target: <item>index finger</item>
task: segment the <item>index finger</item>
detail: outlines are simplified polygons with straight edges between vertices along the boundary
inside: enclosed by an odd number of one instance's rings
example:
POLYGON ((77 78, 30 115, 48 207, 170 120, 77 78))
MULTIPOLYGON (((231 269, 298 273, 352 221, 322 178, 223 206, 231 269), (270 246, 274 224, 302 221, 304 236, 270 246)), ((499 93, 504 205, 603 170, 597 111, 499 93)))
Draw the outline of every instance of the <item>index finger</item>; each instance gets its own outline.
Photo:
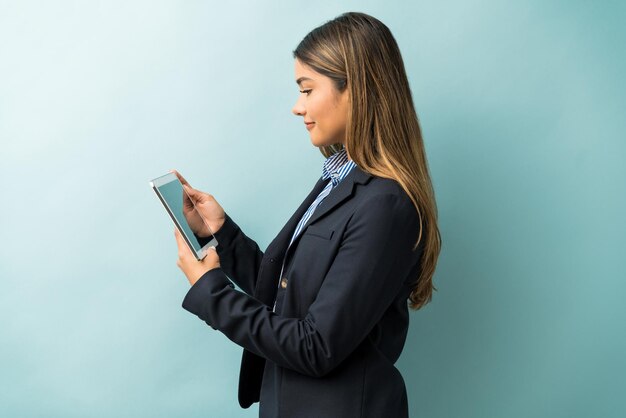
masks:
POLYGON ((175 174, 183 185, 187 185, 187 186, 191 187, 187 181, 176 169, 170 171, 175 174))

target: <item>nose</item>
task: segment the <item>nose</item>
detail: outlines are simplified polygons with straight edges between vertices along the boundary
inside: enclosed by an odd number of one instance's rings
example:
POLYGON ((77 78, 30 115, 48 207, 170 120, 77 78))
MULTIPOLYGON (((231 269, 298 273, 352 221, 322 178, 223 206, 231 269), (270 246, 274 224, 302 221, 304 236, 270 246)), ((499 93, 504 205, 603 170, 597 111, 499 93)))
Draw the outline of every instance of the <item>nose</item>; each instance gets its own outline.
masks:
POLYGON ((297 116, 303 116, 306 114, 306 110, 303 103, 303 96, 305 96, 301 94, 292 109, 292 113, 297 116))

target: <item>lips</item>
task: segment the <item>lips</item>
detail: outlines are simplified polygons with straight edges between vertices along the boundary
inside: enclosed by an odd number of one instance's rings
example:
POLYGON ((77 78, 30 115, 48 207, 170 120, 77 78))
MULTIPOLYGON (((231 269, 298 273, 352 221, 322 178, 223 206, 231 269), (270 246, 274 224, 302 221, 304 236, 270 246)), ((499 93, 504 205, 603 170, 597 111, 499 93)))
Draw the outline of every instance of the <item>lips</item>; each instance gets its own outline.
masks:
POLYGON ((307 130, 308 130, 312 129, 315 123, 313 122, 305 122, 307 121, 304 122, 307 130))

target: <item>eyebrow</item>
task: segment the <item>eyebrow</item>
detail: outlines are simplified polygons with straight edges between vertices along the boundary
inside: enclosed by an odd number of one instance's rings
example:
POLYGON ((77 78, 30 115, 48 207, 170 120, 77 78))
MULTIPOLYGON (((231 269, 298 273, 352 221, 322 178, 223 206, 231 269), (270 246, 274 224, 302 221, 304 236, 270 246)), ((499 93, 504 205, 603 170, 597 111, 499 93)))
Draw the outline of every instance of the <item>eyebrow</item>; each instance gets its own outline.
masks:
POLYGON ((304 81, 314 81, 310 78, 306 77, 301 77, 297 79, 296 82, 299 86, 304 81))

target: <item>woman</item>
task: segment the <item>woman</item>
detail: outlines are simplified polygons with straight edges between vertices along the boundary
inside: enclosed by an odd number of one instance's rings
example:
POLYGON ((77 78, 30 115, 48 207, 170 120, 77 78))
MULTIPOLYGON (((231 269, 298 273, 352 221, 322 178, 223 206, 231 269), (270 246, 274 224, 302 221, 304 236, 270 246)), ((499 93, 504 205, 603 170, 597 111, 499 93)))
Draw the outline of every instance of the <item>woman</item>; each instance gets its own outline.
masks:
POLYGON ((346 13, 310 32, 294 50, 296 81, 301 91, 292 113, 302 116, 312 142, 326 158, 322 177, 264 253, 253 240, 246 236, 211 195, 192 189, 180 174, 182 182, 220 244, 198 263, 178 235, 179 265, 192 285, 182 306, 244 348, 239 385, 239 402, 245 409, 258 400, 260 417, 408 417, 408 405, 404 380, 394 364, 402 352, 408 328, 408 305, 415 310, 430 301, 433 289, 432 280, 441 243, 437 225, 436 206, 418 121, 399 49, 388 28, 373 17, 358 13, 346 13), (236 282, 245 293, 235 290, 229 278, 236 282))

